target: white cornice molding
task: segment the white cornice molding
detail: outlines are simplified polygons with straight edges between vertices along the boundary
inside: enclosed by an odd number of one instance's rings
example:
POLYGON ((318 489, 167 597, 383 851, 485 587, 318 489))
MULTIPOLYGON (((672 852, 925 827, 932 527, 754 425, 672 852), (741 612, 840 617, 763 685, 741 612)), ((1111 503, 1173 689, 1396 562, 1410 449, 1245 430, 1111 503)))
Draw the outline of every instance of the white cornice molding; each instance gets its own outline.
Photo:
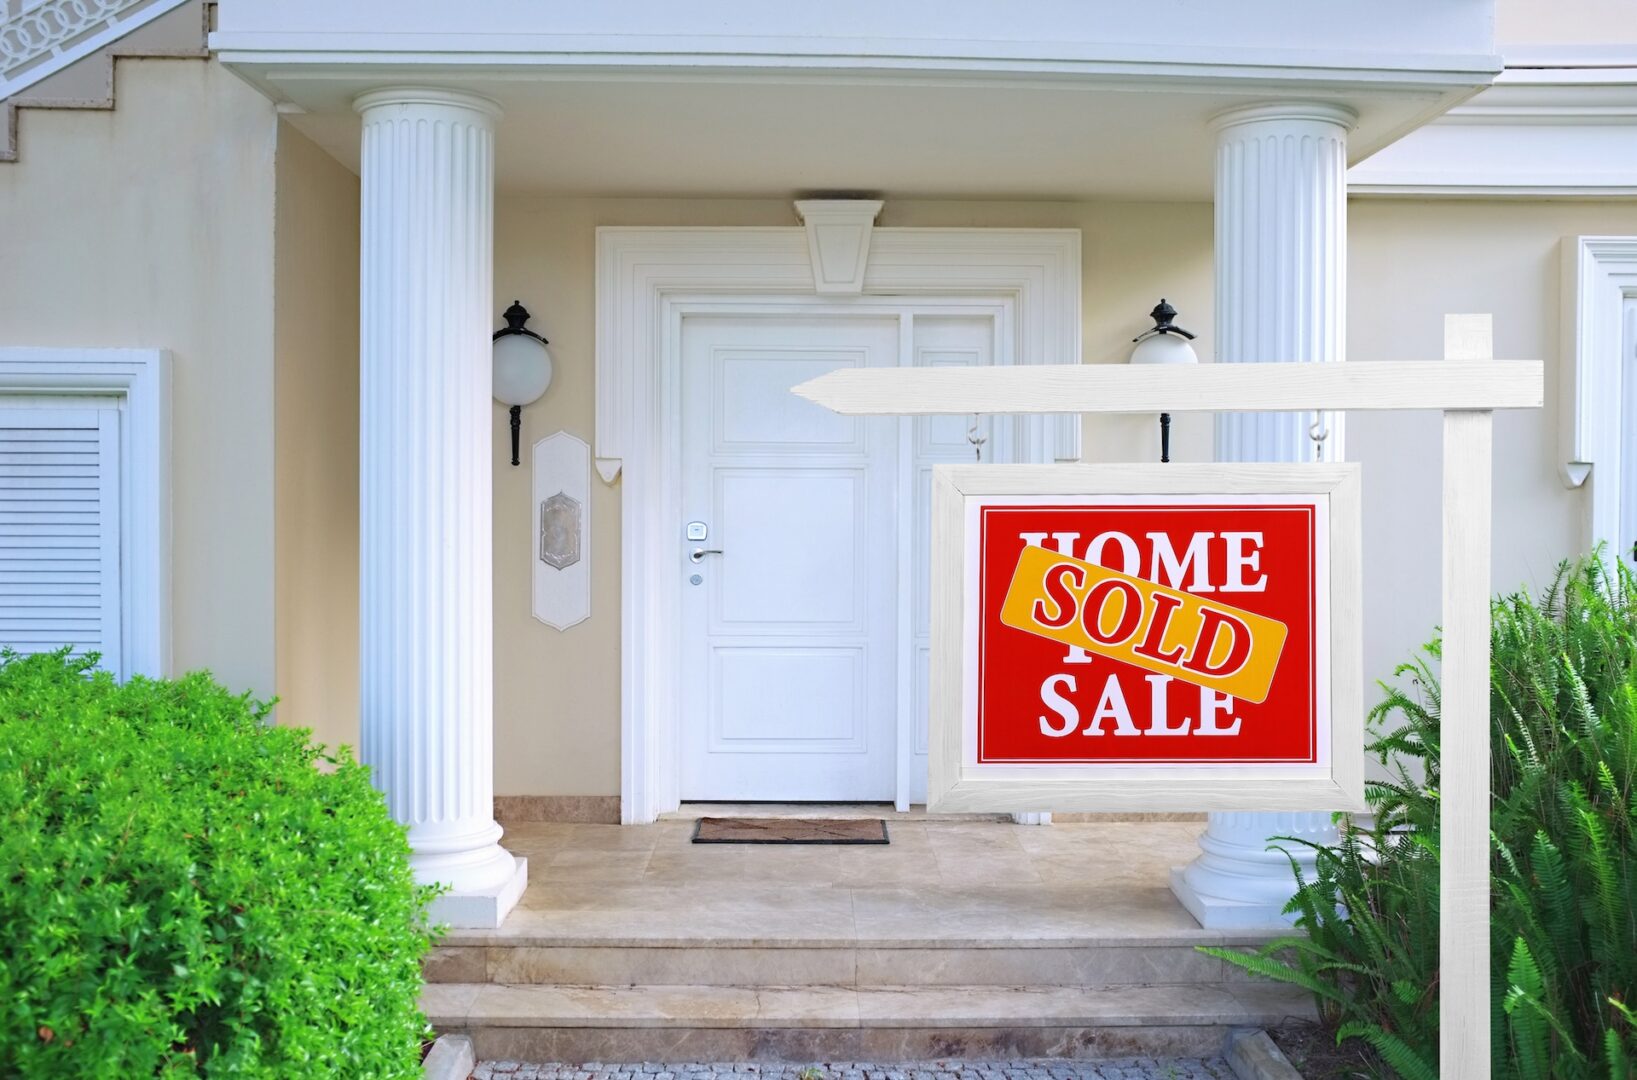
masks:
POLYGON ((0 348, 0 393, 113 395, 125 398, 125 422, 121 424, 120 528, 122 673, 162 677, 171 674, 171 359, 167 350, 139 348, 16 348, 0 348))
POLYGON ((1637 67, 1611 69, 1569 69, 1507 70, 1489 87, 1434 122, 1445 125, 1495 123, 1532 123, 1594 124, 1627 122, 1637 116, 1637 67))
POLYGON ((1473 197, 1486 198, 1543 197, 1619 198, 1637 194, 1637 68, 1508 69, 1492 86, 1460 106, 1353 167, 1349 173, 1349 191, 1352 195, 1473 197))
POLYGON ((1349 182, 1349 196, 1390 199, 1421 199, 1524 200, 1554 199, 1601 200, 1637 197, 1637 183, 1564 183, 1562 177, 1554 175, 1515 183, 1455 183, 1444 177, 1395 175, 1378 182, 1349 182))
POLYGON ((1487 83, 1502 67, 1499 57, 1488 53, 1298 49, 1263 46, 1225 47, 1102 42, 872 38, 842 38, 814 35, 762 37, 729 36, 454 32, 439 35, 435 48, 424 33, 225 29, 210 34, 209 46, 227 65, 278 66, 338 65, 372 67, 452 66, 596 69, 637 72, 707 70, 927 73, 971 72, 989 75, 1253 79, 1263 81, 1350 85, 1390 83, 1399 88, 1442 88, 1487 83))

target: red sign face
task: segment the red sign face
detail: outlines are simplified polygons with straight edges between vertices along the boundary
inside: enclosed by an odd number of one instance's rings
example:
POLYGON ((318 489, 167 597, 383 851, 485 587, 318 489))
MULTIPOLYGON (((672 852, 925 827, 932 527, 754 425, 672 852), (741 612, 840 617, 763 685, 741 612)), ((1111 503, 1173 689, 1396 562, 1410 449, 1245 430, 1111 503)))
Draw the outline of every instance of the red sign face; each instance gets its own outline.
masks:
POLYGON ((1286 497, 1243 501, 1050 503, 1043 505, 990 504, 977 507, 976 761, 981 764, 1079 763, 1316 764, 1324 758, 1320 687, 1323 681, 1320 517, 1316 504, 1286 497))

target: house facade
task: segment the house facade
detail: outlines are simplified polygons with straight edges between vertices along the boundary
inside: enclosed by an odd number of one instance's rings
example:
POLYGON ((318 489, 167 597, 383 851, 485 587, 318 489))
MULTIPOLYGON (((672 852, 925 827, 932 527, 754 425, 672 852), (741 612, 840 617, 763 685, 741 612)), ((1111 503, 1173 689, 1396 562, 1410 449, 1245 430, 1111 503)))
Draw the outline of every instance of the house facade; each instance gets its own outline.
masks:
MULTIPOLYGON (((650 821, 688 801, 921 803, 926 791, 928 473, 936 462, 1151 461, 1159 452, 1153 417, 844 419, 791 397, 788 387, 840 366, 1124 363, 1162 296, 1207 362, 1439 359, 1447 314, 1491 313, 1495 356, 1546 361, 1547 409, 1496 418, 1494 588, 1532 588, 1598 542, 1630 561, 1637 524, 1637 18, 1620 3, 1473 0, 1334 3, 1322 21, 1297 2, 989 5, 493 4, 6 0, 0 31, 6 138, 0 188, 0 491, 0 644, 95 648, 120 676, 209 668, 227 684, 279 698, 276 719, 361 750, 410 835, 421 877, 453 884, 447 915, 473 926, 498 924, 528 877, 501 833, 506 820, 650 821), (508 403, 494 398, 492 338, 515 300, 549 344, 551 385, 521 409, 517 467, 508 403)), ((1365 672, 1386 679, 1438 621, 1437 417, 1293 415, 1177 419, 1175 460, 1360 461, 1364 467, 1365 672)), ((1267 836, 1329 830, 1328 815, 1217 814, 1202 824, 1201 859, 1175 876, 1177 895, 1205 925, 1267 925, 1292 885, 1267 836)))

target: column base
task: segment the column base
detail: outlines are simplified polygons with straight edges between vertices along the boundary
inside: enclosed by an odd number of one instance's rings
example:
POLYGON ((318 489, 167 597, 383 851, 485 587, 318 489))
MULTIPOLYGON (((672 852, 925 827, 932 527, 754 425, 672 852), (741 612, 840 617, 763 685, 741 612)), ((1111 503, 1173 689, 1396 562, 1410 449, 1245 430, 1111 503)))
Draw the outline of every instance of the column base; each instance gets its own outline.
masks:
POLYGON ((1283 902, 1277 901, 1262 902, 1230 899, 1201 893, 1188 882, 1186 875, 1187 867, 1173 867, 1170 873, 1170 887, 1175 896, 1204 929, 1259 930, 1286 930, 1294 923, 1294 916, 1283 914, 1283 902))
POLYGON ((457 929, 497 929, 519 901, 527 885, 527 858, 514 857, 515 869, 510 877, 495 887, 479 891, 444 893, 433 900, 428 909, 429 922, 441 923, 457 929))

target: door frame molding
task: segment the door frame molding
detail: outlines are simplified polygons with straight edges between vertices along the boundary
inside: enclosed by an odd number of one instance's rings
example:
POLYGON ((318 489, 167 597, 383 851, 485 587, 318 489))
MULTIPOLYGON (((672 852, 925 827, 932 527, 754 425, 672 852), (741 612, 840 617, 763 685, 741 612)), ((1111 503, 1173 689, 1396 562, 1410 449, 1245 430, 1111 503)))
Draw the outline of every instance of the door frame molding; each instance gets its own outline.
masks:
MULTIPOLYGON (((679 519, 680 355, 682 317, 689 313, 773 314, 796 303, 865 313, 884 297, 956 308, 1007 303, 1012 311, 1009 352, 1017 364, 1080 363, 1081 262, 1079 229, 874 229, 860 297, 818 296, 804 228, 695 228, 601 227, 597 231, 595 467, 605 483, 619 482, 621 497, 621 821, 643 824, 678 806, 679 613, 673 574, 677 548, 674 526, 679 519)), ((1037 461, 1079 459, 1079 417, 1060 415, 1023 423, 1037 461)))
POLYGON ((1632 333, 1627 325, 1626 300, 1637 296, 1637 236, 1566 236, 1562 242, 1562 320, 1563 348, 1560 361, 1560 474, 1566 486, 1581 487, 1590 479, 1589 534, 1590 544, 1607 543, 1617 559, 1631 550, 1622 543, 1630 509, 1622 507, 1622 491, 1631 485, 1621 476, 1627 440, 1635 438, 1623 418, 1630 392, 1623 380, 1632 333))

